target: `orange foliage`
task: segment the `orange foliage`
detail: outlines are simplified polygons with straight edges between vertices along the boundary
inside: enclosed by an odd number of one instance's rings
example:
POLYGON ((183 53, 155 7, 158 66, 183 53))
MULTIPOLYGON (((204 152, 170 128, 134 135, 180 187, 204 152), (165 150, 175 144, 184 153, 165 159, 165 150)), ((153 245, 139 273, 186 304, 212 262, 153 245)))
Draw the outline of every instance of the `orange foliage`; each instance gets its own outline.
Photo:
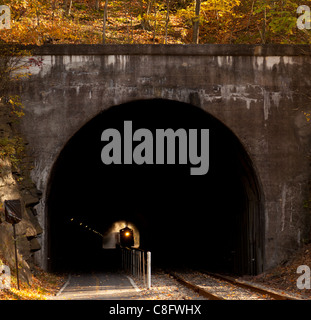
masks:
MULTIPOLYGON (((289 0, 280 4, 274 1, 232 0, 202 0, 200 19, 200 43, 310 43, 310 31, 302 31, 297 28, 295 22, 298 16, 296 10, 301 1, 295 0, 289 0)), ((102 43, 103 31, 104 0, 30 0, 0 0, 0 4, 9 5, 12 13, 11 30, 0 30, 0 41, 10 43, 32 44, 41 45, 47 43, 70 43, 97 44, 102 43), (68 3, 72 4, 69 12, 68 3)), ((192 29, 194 18, 194 0, 108 0, 108 19, 106 29, 106 44, 115 43, 119 44, 130 43, 165 43, 166 34, 167 32, 167 43, 188 43, 192 41, 192 29), (169 5, 169 14, 166 13, 169 5)), ((303 4, 311 6, 311 0, 306 0, 303 4)))

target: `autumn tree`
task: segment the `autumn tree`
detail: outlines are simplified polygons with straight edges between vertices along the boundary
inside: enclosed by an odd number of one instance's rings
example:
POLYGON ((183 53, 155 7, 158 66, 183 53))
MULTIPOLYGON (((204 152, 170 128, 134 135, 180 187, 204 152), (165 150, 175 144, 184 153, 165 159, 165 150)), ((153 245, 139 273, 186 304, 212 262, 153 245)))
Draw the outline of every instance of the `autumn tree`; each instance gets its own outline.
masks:
MULTIPOLYGON (((0 0, 0 5, 4 4, 10 6, 12 17, 10 30, 0 30, 0 37, 2 41, 24 44, 69 43, 203 43, 311 43, 311 31, 306 29, 302 30, 297 28, 297 7, 302 4, 300 0, 283 0, 277 1, 265 0, 123 0, 105 1, 95 0, 0 0), (109 9, 109 29, 107 29, 108 20, 107 15, 109 9)), ((303 4, 311 7, 311 0, 304 0, 303 4)))
POLYGON ((296 21, 297 23, 297 18, 296 11, 299 5, 299 2, 290 0, 277 2, 269 0, 259 0, 254 2, 254 6, 253 15, 255 16, 255 20, 256 24, 262 43, 272 42, 274 37, 280 38, 289 37, 294 34, 296 28, 297 31, 296 21))

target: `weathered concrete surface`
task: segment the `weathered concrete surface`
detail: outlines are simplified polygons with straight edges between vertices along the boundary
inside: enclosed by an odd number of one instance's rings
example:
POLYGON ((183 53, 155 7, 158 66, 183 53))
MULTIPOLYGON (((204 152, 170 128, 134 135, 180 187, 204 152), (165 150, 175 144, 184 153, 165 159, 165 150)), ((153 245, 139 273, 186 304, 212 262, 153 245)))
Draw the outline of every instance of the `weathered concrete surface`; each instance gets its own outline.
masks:
MULTIPOLYGON (((311 111, 310 99, 311 79, 311 49, 307 46, 236 46, 220 45, 182 46, 133 46, 48 46, 35 49, 36 55, 43 57, 43 67, 30 67, 31 77, 23 82, 20 91, 26 114, 22 121, 22 130, 29 142, 29 151, 36 163, 31 175, 38 189, 43 192, 43 198, 37 208, 41 224, 46 230, 46 194, 51 169, 62 149, 71 137, 88 121, 102 111, 112 106, 138 99, 162 98, 184 102, 199 106, 227 125, 241 141, 251 158, 262 186, 265 227, 265 270, 285 259, 310 236, 309 212, 304 206, 304 202, 309 199, 311 129, 308 115, 311 111)), ((46 266, 47 239, 43 238, 42 249, 37 257, 42 266, 46 266)))

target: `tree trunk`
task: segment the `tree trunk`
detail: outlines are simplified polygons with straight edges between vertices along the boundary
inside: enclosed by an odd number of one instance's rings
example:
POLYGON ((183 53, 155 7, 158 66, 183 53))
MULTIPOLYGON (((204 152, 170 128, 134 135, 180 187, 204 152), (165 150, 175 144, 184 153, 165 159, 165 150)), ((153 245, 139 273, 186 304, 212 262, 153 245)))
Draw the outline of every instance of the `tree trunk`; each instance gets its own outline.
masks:
POLYGON ((199 21, 201 5, 201 0, 196 0, 195 15, 193 27, 193 42, 194 44, 198 44, 199 42, 199 21))
POLYGON ((157 20, 157 12, 156 3, 155 1, 154 10, 154 23, 153 38, 153 44, 155 44, 156 36, 157 20))
POLYGON ((264 45, 266 42, 266 31, 267 19, 266 12, 267 14, 266 10, 266 6, 265 5, 264 14, 263 24, 262 31, 262 40, 264 45))
POLYGON ((100 0, 95 0, 95 10, 97 10, 98 12, 100 4, 100 0))
POLYGON ((126 17, 127 33, 127 41, 129 44, 130 40, 130 35, 129 20, 129 8, 130 4, 128 3, 125 4, 126 10, 126 17))
POLYGON ((168 26, 170 18, 169 14, 170 6, 170 0, 167 0, 166 4, 167 6, 166 22, 165 29, 165 44, 167 44, 168 27, 168 26))
POLYGON ((151 30, 151 27, 149 23, 149 19, 148 17, 150 13, 153 3, 153 0, 148 0, 147 2, 147 6, 146 13, 147 19, 145 16, 144 18, 142 13, 142 25, 142 26, 144 30, 151 30))
POLYGON ((72 0, 65 0, 64 3, 64 11, 66 15, 70 15, 71 11, 72 4, 72 0))
POLYGON ((131 43, 135 42, 134 41, 134 37, 133 24, 133 16, 131 8, 132 9, 131 7, 130 9, 130 17, 131 31, 131 36, 132 38, 131 43))
POLYGON ((103 44, 107 43, 106 42, 106 23, 108 14, 107 10, 108 12, 108 0, 105 0, 104 12, 103 27, 103 44))
POLYGON ((54 24, 54 19, 56 7, 56 0, 52 0, 51 4, 52 8, 52 27, 54 24))
POLYGON ((247 26, 247 31, 248 29, 250 24, 251 16, 253 15, 254 5, 256 0, 253 0, 252 3, 251 8, 251 12, 250 12, 248 21, 247 26))

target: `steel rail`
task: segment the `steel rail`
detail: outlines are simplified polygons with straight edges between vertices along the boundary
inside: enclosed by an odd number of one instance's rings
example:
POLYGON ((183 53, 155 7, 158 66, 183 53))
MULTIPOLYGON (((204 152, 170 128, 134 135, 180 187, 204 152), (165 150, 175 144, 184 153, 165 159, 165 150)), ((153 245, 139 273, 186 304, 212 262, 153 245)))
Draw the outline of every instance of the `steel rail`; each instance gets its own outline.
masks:
POLYGON ((205 297, 209 299, 210 300, 225 300, 224 298, 217 296, 211 293, 197 285, 191 283, 185 280, 173 272, 165 271, 167 273, 175 279, 180 283, 186 287, 192 290, 200 295, 205 297))
MULTIPOLYGON (((213 273, 205 271, 200 271, 201 273, 209 276, 229 283, 241 288, 264 295, 269 296, 275 300, 300 300, 300 299, 284 294, 278 293, 274 291, 253 285, 249 283, 243 282, 230 276, 213 273)), ((227 300, 210 292, 203 288, 188 281, 184 279, 174 272, 166 270, 164 271, 171 276, 184 286, 192 290, 200 295, 205 297, 211 300, 227 300)))
POLYGON ((299 299, 288 295, 279 293, 260 287, 256 286, 252 284, 241 281, 230 276, 213 273, 205 271, 200 271, 203 273, 207 275, 227 282, 242 288, 265 295, 269 295, 271 297, 276 300, 299 300, 299 299))

